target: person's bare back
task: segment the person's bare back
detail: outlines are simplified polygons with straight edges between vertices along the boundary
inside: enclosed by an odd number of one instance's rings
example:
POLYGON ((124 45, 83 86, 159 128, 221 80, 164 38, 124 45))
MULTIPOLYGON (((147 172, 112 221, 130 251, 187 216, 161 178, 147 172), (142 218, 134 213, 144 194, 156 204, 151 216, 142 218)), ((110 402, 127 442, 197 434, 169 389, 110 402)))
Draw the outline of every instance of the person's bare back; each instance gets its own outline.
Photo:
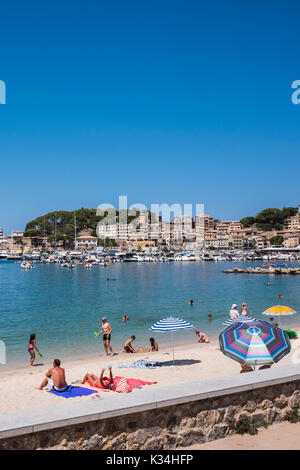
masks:
POLYGON ((48 371, 50 374, 53 380, 54 386, 60 389, 66 386, 65 374, 65 370, 63 368, 59 367, 54 367, 48 371))

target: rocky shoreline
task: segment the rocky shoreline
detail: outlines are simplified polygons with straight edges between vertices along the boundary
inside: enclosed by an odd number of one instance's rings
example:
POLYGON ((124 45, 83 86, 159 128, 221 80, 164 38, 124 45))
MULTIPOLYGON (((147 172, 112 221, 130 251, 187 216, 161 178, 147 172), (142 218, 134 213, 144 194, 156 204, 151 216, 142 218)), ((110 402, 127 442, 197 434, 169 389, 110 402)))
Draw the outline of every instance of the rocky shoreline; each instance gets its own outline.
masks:
POLYGON ((254 268, 248 267, 250 268, 237 268, 221 271, 224 273, 229 273, 238 274, 242 273, 253 274, 265 274, 284 275, 300 275, 300 268, 271 268, 273 267, 266 268, 262 268, 258 267, 254 268))

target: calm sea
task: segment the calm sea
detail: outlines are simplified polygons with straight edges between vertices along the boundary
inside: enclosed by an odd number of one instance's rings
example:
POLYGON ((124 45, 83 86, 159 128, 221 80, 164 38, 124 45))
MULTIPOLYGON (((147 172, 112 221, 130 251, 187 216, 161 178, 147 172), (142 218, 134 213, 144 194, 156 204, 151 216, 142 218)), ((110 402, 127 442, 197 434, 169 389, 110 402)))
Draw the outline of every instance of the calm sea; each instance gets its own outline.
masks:
MULTIPOLYGON (((30 333, 36 333, 38 347, 46 357, 79 357, 86 354, 103 353, 102 338, 93 338, 93 331, 100 329, 102 316, 107 316, 113 328, 112 345, 115 351, 120 351, 125 340, 134 333, 136 337, 135 345, 149 346, 149 338, 153 334, 148 330, 154 322, 171 315, 185 319, 210 336, 216 337, 222 328, 222 323, 227 317, 232 303, 237 303, 239 308, 243 300, 247 302, 250 311, 258 318, 267 318, 260 314, 267 308, 278 303, 278 292, 283 295, 282 303, 290 306, 300 313, 300 276, 283 276, 236 274, 224 274, 221 270, 236 267, 242 267, 246 265, 260 266, 262 262, 235 262, 139 263, 112 264, 106 267, 96 266, 88 270, 79 264, 72 270, 53 264, 36 264, 34 270, 26 271, 21 269, 20 264, 14 262, 0 261, 0 339, 6 342, 7 363, 28 361, 27 344, 30 333), (125 326, 121 319, 124 312, 131 318, 125 326), (194 299, 194 307, 189 306, 189 299, 194 299), (213 321, 208 320, 209 311, 213 316, 213 321), (269 280, 271 285, 267 286, 269 280)), ((176 332, 176 343, 196 341, 194 331, 176 332)), ((160 344, 170 342, 170 335, 166 333, 156 333, 155 338, 160 344)), ((286 317, 281 324, 285 327, 299 322, 297 313, 294 317, 286 317)), ((293 262, 289 266, 297 266, 297 262, 293 262)))

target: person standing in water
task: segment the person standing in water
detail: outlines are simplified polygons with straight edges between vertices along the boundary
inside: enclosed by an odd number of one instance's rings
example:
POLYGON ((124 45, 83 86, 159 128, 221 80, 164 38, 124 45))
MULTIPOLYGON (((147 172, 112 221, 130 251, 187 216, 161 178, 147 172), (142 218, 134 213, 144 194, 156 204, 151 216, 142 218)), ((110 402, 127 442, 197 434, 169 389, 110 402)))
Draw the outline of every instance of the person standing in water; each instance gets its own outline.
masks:
POLYGON ((31 365, 32 367, 36 357, 35 355, 34 348, 39 354, 39 351, 36 345, 36 336, 33 332, 30 336, 28 344, 28 351, 30 355, 30 367, 31 365))
POLYGON ((126 323, 129 319, 129 318, 125 312, 122 317, 123 322, 126 323))
POLYGON ((248 308, 246 303, 244 302, 242 303, 241 312, 241 316, 248 316, 249 314, 248 308))
POLYGON ((112 356, 113 356, 113 352, 112 348, 110 344, 111 338, 112 329, 110 323, 109 325, 108 321, 106 317, 103 317, 102 320, 102 327, 98 334, 95 336, 99 336, 102 332, 103 334, 103 342, 106 355, 109 355, 108 351, 108 347, 109 348, 111 355, 112 356))

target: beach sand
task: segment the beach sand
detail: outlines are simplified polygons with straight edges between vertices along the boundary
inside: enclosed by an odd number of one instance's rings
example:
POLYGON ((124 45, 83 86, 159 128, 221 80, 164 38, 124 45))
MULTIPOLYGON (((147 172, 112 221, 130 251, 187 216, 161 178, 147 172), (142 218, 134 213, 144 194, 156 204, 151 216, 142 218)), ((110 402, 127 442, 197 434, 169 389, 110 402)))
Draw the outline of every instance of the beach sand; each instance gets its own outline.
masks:
MULTIPOLYGON (((140 379, 147 381, 157 381, 156 385, 148 385, 139 389, 134 389, 132 393, 142 393, 145 389, 161 387, 179 383, 186 383, 198 381, 204 381, 211 378, 239 374, 240 370, 240 365, 226 356, 220 351, 218 342, 215 340, 208 344, 199 343, 175 346, 175 353, 176 365, 172 366, 172 349, 169 347, 161 349, 157 352, 148 352, 131 354, 121 353, 112 357, 105 357, 103 351, 96 356, 86 357, 79 359, 66 359, 59 357, 66 372, 66 378, 69 384, 83 378, 86 372, 93 373, 99 376, 102 367, 111 363, 114 375, 140 379), (127 368, 118 368, 118 364, 127 364, 140 359, 152 360, 167 363, 163 366, 153 369, 127 368)), ((0 414, 9 413, 20 410, 51 406, 61 403, 65 399, 49 393, 45 390, 41 391, 34 388, 40 385, 46 371, 52 366, 52 358, 42 358, 36 357, 37 366, 31 367, 27 364, 23 366, 0 366, 1 375, 0 386, 0 414)), ((296 360, 300 361, 300 339, 291 341, 293 351, 272 367, 288 365, 296 360)), ((104 399, 115 392, 104 392, 100 390, 99 394, 104 399)), ((84 397, 72 398, 74 402, 80 400, 88 400, 92 397, 84 397)))

